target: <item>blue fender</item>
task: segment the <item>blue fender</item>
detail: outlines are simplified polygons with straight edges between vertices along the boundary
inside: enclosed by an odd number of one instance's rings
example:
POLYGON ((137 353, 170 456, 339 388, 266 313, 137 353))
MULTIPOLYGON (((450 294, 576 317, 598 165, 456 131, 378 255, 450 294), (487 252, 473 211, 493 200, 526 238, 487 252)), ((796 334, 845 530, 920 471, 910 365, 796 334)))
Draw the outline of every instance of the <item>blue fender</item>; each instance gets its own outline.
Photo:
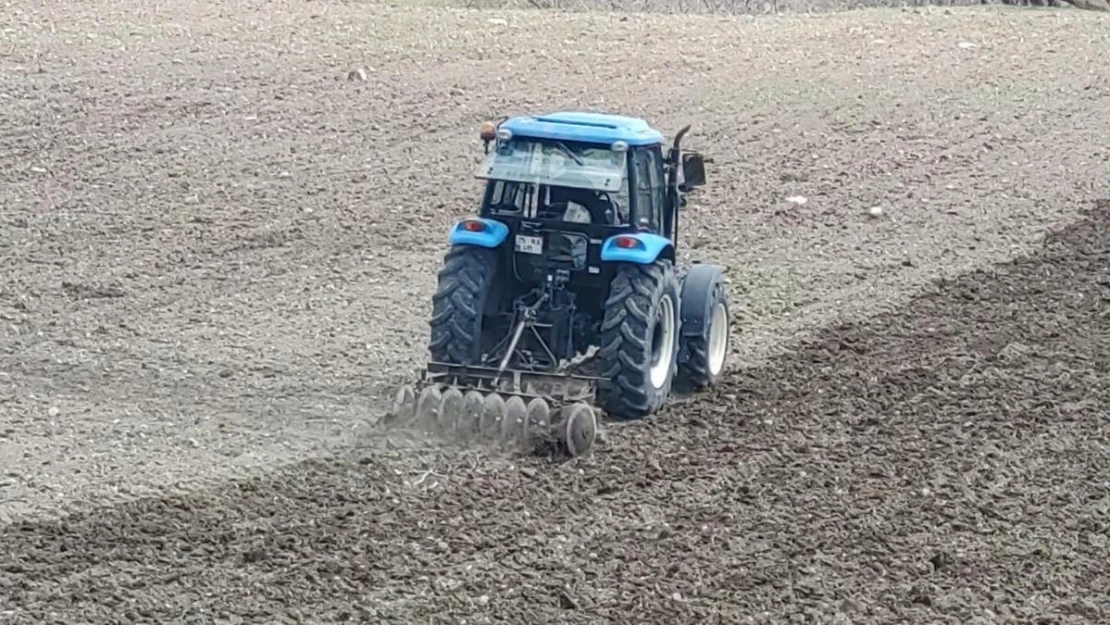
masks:
POLYGON ((628 262, 640 264, 650 264, 654 262, 662 255, 673 258, 673 245, 669 239, 657 234, 645 232, 634 232, 615 235, 610 237, 604 241, 600 254, 601 262, 628 262), (633 247, 622 247, 617 245, 617 239, 635 239, 638 244, 633 247))
POLYGON ((684 337, 694 336, 703 338, 707 337, 713 309, 719 296, 727 300, 724 278, 724 268, 713 264, 694 264, 682 281, 680 298, 681 334, 684 337))
POLYGON ((450 245, 457 245, 476 246, 486 248, 495 248, 501 245, 506 239, 509 233, 509 227, 501 222, 486 218, 470 218, 457 222, 451 229, 448 238, 450 245), (479 230, 468 228, 468 224, 480 224, 483 228, 479 230))

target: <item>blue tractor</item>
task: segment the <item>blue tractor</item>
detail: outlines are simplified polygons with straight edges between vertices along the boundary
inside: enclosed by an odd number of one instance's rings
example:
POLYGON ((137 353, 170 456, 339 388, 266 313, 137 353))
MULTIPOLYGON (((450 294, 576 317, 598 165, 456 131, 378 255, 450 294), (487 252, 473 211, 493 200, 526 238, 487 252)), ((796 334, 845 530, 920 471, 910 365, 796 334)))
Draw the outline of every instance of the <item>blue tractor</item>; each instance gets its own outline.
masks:
POLYGON ((659 411, 676 385, 694 390, 712 386, 722 373, 729 347, 729 313, 723 267, 695 263, 683 272, 676 265, 679 217, 687 193, 705 183, 705 158, 679 147, 689 125, 678 132, 670 149, 664 147, 664 136, 641 119, 605 114, 566 112, 536 116, 515 117, 481 127, 486 155, 476 175, 486 183, 478 215, 456 222, 449 234, 450 245, 434 296, 428 362, 418 385, 402 387, 395 401, 393 416, 463 438, 488 436, 554 444, 572 456, 587 452, 595 441, 599 410, 612 420, 634 420, 659 411))

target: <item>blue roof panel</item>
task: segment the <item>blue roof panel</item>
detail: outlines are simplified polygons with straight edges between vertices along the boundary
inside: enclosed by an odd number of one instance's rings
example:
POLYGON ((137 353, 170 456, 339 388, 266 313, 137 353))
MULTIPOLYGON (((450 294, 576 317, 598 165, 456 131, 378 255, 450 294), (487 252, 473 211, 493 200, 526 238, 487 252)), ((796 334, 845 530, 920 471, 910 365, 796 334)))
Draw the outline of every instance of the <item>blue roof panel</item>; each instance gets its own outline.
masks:
POLYGON ((516 136, 574 142, 583 142, 607 144, 617 141, 624 141, 630 146, 634 147, 658 144, 663 142, 663 135, 641 119, 616 115, 579 112, 559 112, 539 116, 515 117, 503 122, 500 127, 509 130, 516 136))

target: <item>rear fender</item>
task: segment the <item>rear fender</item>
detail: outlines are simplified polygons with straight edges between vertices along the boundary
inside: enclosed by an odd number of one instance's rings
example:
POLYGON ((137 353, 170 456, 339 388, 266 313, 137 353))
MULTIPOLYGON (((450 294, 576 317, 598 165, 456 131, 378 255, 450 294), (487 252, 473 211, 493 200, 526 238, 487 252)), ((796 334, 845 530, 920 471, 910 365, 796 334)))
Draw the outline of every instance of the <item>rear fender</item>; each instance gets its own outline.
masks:
POLYGON ((706 337, 713 311, 712 310, 717 290, 725 288, 723 267, 711 264, 694 264, 682 282, 680 307, 682 320, 681 331, 682 336, 706 337))
POLYGON ((495 248, 501 245, 506 239, 509 233, 509 227, 501 222, 487 218, 473 217, 456 222, 449 233, 448 240, 451 245, 475 246, 486 248, 495 248), (473 229, 475 224, 482 225, 481 229, 473 229))
POLYGON ((605 240, 601 248, 600 257, 602 262, 629 262, 639 264, 650 264, 661 258, 674 261, 674 246, 668 238, 657 234, 645 232, 634 232, 615 235, 605 240), (633 247, 622 247, 617 245, 617 239, 635 239, 638 243, 633 247))

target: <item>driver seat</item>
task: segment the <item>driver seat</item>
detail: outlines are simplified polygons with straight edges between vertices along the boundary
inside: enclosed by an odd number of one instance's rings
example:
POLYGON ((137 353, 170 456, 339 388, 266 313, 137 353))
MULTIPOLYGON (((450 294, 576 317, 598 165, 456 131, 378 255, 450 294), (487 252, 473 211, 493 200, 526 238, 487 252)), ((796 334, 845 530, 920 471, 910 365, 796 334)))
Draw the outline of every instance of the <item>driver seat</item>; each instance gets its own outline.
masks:
POLYGON ((587 190, 562 187, 553 187, 550 194, 550 206, 566 204, 567 208, 561 218, 567 221, 582 223, 590 223, 596 225, 613 225, 613 212, 610 203, 603 200, 600 193, 587 190), (585 222, 580 218, 571 218, 576 213, 580 212, 583 207, 589 215, 589 222, 585 222))

